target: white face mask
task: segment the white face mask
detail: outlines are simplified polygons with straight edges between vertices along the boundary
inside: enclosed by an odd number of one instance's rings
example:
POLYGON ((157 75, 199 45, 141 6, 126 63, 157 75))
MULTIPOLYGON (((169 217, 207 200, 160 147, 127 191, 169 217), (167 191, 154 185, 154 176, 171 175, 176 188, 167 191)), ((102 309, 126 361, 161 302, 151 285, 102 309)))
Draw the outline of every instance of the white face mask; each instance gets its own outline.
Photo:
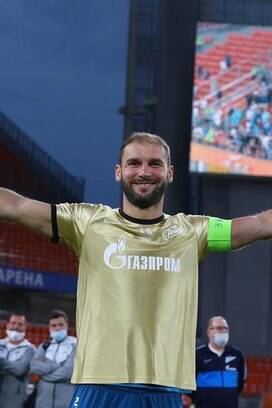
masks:
POLYGON ((15 330, 8 330, 7 328, 6 332, 8 337, 10 341, 17 342, 18 342, 24 339, 25 335, 25 332, 19 332, 15 330))
POLYGON ((66 338, 68 333, 67 334, 67 329, 62 329, 64 330, 54 331, 50 331, 50 335, 52 339, 53 339, 57 342, 60 342, 66 338))
POLYGON ((229 333, 227 332, 225 333, 215 333, 213 336, 213 340, 216 345, 220 347, 223 347, 228 343, 229 339, 229 333))

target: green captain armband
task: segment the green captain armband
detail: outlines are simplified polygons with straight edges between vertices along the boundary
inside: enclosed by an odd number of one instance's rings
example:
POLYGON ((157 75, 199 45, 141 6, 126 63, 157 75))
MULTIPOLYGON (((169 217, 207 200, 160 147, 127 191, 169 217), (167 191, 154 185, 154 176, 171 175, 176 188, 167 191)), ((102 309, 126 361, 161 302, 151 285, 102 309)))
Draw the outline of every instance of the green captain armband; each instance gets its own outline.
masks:
POLYGON ((213 217, 209 217, 208 230, 208 251, 211 252, 223 251, 227 251, 231 250, 231 227, 232 221, 213 217))

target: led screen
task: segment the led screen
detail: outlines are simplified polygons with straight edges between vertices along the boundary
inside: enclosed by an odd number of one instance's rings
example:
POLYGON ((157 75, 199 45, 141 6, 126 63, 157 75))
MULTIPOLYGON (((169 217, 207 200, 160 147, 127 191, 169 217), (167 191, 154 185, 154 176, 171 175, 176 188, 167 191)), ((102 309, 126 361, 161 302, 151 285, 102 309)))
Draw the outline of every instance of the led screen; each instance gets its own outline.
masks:
POLYGON ((218 173, 241 174, 259 176, 272 176, 272 27, 243 26, 223 24, 199 23, 197 32, 192 119, 192 137, 190 159, 190 167, 192 171, 218 173))

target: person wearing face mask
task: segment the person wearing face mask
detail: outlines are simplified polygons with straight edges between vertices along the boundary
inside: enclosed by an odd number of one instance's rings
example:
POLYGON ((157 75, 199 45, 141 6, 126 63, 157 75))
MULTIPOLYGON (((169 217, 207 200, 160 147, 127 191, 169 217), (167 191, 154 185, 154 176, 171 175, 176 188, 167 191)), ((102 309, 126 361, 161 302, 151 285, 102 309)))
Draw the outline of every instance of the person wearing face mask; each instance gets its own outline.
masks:
POLYGON ((74 387, 70 382, 74 364, 74 359, 76 344, 76 338, 72 336, 68 336, 68 319, 66 314, 60 310, 53 310, 48 319, 49 325, 50 341, 41 344, 35 354, 31 364, 31 372, 41 377, 38 386, 35 408, 67 408, 74 392, 74 387))
POLYGON ((246 375, 245 361, 242 352, 237 348, 229 344, 229 327, 225 318, 221 316, 214 316, 208 320, 207 334, 209 339, 209 343, 198 347, 196 355, 196 375, 197 389, 195 397, 197 408, 238 408, 238 397, 242 390, 246 375))
POLYGON ((25 315, 19 313, 15 313, 10 315, 9 319, 6 326, 6 331, 7 337, 0 340, 0 407, 18 408, 22 408, 26 399, 26 387, 30 363, 35 351, 35 347, 25 338, 27 324, 25 315))

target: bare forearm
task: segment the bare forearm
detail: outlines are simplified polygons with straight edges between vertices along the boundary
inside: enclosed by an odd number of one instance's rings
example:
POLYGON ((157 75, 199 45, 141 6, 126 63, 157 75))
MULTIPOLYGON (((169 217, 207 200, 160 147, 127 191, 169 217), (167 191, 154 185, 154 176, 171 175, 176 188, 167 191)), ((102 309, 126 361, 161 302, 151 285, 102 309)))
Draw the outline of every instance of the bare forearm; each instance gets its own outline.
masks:
POLYGON ((0 188, 0 218, 4 220, 7 220, 16 221, 16 209, 18 208, 19 204, 23 197, 20 195, 10 190, 4 188, 0 188))
POLYGON ((260 239, 272 239, 272 209, 271 209, 264 212, 257 214, 256 216, 259 220, 259 222, 262 226, 262 231, 261 229, 262 238, 260 239))
POLYGON ((27 198, 12 191, 4 188, 0 188, 0 220, 5 220, 15 222, 36 230, 50 236, 52 235, 51 220, 51 212, 49 204, 27 198))
POLYGON ((250 244, 257 241, 261 240, 265 240, 272 239, 272 210, 268 210, 252 216, 245 217, 234 219, 232 225, 232 248, 237 249, 250 244))

